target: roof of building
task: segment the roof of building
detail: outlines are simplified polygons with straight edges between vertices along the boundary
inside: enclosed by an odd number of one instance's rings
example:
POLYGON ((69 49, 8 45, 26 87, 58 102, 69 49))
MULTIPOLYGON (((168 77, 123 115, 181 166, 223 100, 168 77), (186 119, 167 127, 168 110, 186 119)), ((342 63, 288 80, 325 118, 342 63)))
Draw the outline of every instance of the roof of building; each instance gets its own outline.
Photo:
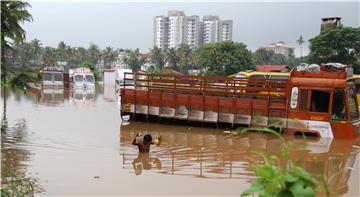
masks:
POLYGON ((290 68, 288 65, 257 65, 256 68, 257 71, 262 72, 280 72, 290 68))

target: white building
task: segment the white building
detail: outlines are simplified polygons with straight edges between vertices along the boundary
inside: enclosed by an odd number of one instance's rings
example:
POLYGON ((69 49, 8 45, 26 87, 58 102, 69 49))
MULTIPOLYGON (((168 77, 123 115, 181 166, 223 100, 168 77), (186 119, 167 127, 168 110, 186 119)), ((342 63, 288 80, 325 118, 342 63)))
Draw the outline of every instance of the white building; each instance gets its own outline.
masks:
POLYGON ((169 11, 167 16, 158 16, 154 17, 154 35, 153 44, 164 51, 168 48, 178 48, 180 44, 184 43, 188 44, 191 48, 195 48, 201 44, 206 43, 216 42, 228 40, 232 40, 232 35, 233 25, 232 20, 226 20, 222 21, 218 16, 213 16, 209 15, 203 17, 203 22, 201 22, 199 16, 195 15, 191 16, 186 16, 184 11, 169 11))
POLYGON ((203 43, 219 42, 219 26, 220 20, 218 16, 213 16, 209 15, 203 17, 203 43))
POLYGON ((219 23, 219 41, 221 41, 232 40, 232 36, 233 24, 232 20, 224 20, 219 23))
POLYGON ((192 16, 186 17, 185 24, 185 41, 183 41, 191 47, 189 48, 194 48, 200 45, 201 43, 201 27, 200 20, 199 16, 194 15, 192 16))
POLYGON ((165 49, 168 47, 168 28, 169 18, 164 16, 158 16, 154 17, 154 38, 153 42, 154 46, 157 46, 158 48, 165 49))
POLYGON ((169 24, 168 43, 169 43, 168 47, 171 48, 176 48, 184 41, 185 37, 184 33, 185 27, 184 29, 185 16, 184 12, 180 11, 170 11, 168 12, 169 24))
POLYGON ((281 41, 277 41, 279 42, 269 44, 268 46, 264 47, 262 48, 264 48, 268 51, 272 51, 276 54, 281 54, 287 56, 290 54, 290 50, 291 51, 295 48, 285 46, 285 42, 281 41))

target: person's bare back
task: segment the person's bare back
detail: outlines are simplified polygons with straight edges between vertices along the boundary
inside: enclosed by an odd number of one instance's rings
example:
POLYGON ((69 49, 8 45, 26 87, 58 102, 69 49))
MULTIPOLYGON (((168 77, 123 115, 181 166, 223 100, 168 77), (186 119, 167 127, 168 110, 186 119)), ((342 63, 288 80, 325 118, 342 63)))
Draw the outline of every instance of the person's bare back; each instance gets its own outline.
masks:
POLYGON ((155 143, 152 142, 152 136, 150 134, 142 135, 141 133, 137 133, 132 143, 133 145, 137 145, 140 153, 149 153, 150 149, 150 145, 155 143))

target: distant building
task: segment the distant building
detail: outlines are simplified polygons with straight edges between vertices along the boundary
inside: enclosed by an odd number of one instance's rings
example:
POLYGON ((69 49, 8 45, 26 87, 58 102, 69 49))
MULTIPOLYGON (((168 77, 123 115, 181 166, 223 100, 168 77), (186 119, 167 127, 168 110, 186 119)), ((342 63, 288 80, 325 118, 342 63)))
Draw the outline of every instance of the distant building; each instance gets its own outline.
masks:
POLYGON ((183 11, 169 11, 168 13, 169 23, 168 40, 169 44, 168 47, 171 48, 176 48, 182 43, 183 43, 185 37, 184 32, 185 28, 184 25, 185 19, 185 15, 183 11))
POLYGON ((262 48, 264 48, 268 51, 272 51, 276 54, 283 54, 281 55, 289 56, 290 53, 293 52, 294 48, 285 46, 285 42, 281 41, 278 42, 269 44, 268 46, 264 47, 262 48))
POLYGON ((219 41, 233 40, 232 39, 233 23, 233 21, 231 20, 224 20, 219 23, 219 41))
POLYGON ((218 16, 213 16, 209 15, 203 17, 203 43, 219 42, 219 26, 220 20, 218 16))
POLYGON ((169 20, 168 22, 168 17, 162 16, 157 16, 155 17, 154 18, 154 38, 153 43, 154 41, 154 46, 156 46, 159 48, 164 49, 168 47, 168 31, 169 24, 168 26, 169 20))
POLYGON ((333 29, 339 27, 341 24, 341 17, 329 17, 328 18, 324 18, 320 19, 322 20, 321 25, 321 29, 319 30, 324 31, 329 29, 333 29))
POLYGON ((193 15, 194 16, 190 16, 186 17, 185 24, 185 38, 184 43, 188 44, 191 47, 189 48, 194 48, 200 45, 201 43, 201 25, 199 16, 193 15))
POLYGON ((263 72, 288 72, 290 71, 290 67, 286 65, 257 65, 256 67, 256 71, 263 72))
POLYGON ((191 48, 195 48, 200 45, 204 43, 216 42, 228 40, 232 40, 232 36, 233 24, 232 20, 226 20, 222 21, 218 16, 213 16, 209 15, 203 17, 203 22, 200 21, 200 17, 196 15, 190 16, 186 16, 183 11, 178 11, 174 10, 168 12, 168 16, 154 16, 154 31, 153 45, 165 51, 168 48, 178 48, 180 44, 184 43, 188 44, 191 48))

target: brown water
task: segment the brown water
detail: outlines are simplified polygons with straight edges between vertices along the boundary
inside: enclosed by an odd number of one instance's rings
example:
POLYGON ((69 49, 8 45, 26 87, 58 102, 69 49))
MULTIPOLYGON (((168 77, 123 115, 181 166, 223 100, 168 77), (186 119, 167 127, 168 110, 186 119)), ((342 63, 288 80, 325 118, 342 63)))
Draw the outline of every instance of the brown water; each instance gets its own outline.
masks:
MULTIPOLYGON (((50 92, 35 93, 7 91, 6 101, 2 90, 2 111, 3 127, 1 153, 2 162, 1 169, 2 184, 6 183, 12 171, 16 172, 35 181, 37 190, 44 196, 132 195, 173 196, 171 195, 237 196, 250 185, 250 181, 255 178, 250 166, 253 161, 261 161, 252 151, 263 151, 280 156, 280 141, 272 136, 258 133, 249 133, 244 135, 230 136, 220 129, 139 122, 132 122, 122 125, 119 113, 119 103, 112 87, 99 88, 94 92, 79 92, 73 93, 66 91, 62 93, 50 92), (138 150, 131 143, 137 132, 150 133, 155 137, 162 136, 161 146, 153 146, 149 155, 138 155, 138 150)), ((301 139, 286 138, 287 142, 298 144, 298 149, 291 154, 302 159, 304 168, 318 177, 325 175, 331 178, 330 185, 338 194, 346 196, 360 196, 359 186, 360 178, 359 142, 354 140, 322 139, 308 140, 306 148, 301 148, 301 139)))

